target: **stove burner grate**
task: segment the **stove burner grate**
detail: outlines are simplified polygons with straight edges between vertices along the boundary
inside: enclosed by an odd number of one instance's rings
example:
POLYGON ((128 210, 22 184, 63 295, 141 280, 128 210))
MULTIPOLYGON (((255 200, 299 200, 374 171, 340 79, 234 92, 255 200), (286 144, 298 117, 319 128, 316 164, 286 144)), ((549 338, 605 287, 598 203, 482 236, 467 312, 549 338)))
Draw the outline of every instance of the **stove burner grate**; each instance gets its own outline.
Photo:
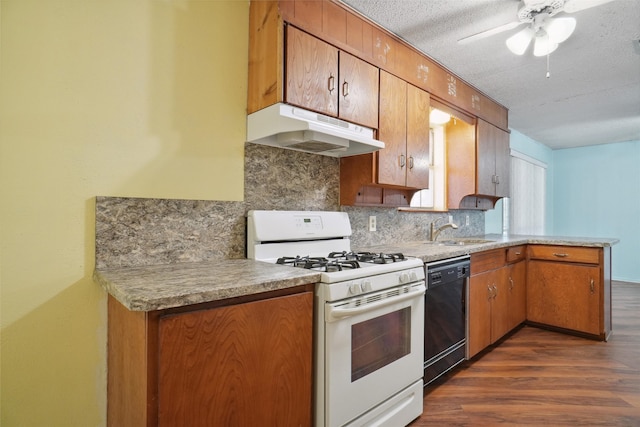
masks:
POLYGON ((312 269, 327 272, 341 271, 344 269, 348 269, 359 268, 360 266, 357 260, 353 259, 328 259, 323 257, 298 256, 294 257, 282 257, 277 259, 276 263, 279 264, 286 265, 308 269, 312 269))

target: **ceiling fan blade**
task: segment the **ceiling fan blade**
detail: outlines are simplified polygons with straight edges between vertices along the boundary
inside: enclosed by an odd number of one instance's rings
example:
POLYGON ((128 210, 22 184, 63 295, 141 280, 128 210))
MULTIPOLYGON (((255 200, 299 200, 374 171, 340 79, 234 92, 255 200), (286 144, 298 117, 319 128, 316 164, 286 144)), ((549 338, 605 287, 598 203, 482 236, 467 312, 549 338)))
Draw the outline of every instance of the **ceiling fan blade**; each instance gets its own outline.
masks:
POLYGON ((523 22, 515 21, 478 33, 459 39, 458 42, 460 44, 465 44, 484 38, 506 31, 513 29, 523 24, 523 22))
POLYGON ((566 0, 563 7, 564 12, 569 13, 573 13, 590 8, 598 6, 614 1, 615 0, 566 0))

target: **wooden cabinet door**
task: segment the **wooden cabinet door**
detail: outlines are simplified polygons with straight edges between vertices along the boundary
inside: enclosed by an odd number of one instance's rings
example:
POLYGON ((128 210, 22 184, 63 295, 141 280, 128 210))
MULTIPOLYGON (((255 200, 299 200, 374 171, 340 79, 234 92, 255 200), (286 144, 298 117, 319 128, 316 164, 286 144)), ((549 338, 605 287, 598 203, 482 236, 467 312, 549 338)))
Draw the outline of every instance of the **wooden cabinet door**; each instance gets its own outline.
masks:
POLYGON ((507 278, 508 269, 504 267, 493 272, 492 282, 490 285, 493 291, 491 302, 491 343, 494 343, 505 335, 510 330, 509 323, 509 292, 507 278))
POLYGON ((412 85, 407 84, 407 102, 406 145, 407 159, 406 186, 416 188, 425 189, 429 187, 429 166, 430 160, 429 155, 430 133, 429 124, 430 102, 430 94, 412 85))
POLYGON ((312 333, 313 292, 303 293, 206 310, 169 315, 160 319, 159 331, 158 424, 162 426, 270 426, 281 425, 310 426, 312 419, 312 333))
POLYGON ((529 321, 596 335, 602 334, 600 309, 601 305, 601 295, 600 270, 599 266, 580 265, 562 262, 555 262, 535 260, 529 260, 527 272, 527 317, 529 321))
POLYGON ((509 193, 509 172, 510 168, 509 137, 508 133, 485 121, 478 119, 476 126, 477 172, 476 183, 476 194, 503 197, 508 197, 509 193))
POLYGON ((378 183, 391 185, 404 186, 406 182, 406 168, 407 160, 406 156, 407 102, 407 84, 402 80, 381 70, 380 77, 380 120, 379 137, 385 144, 385 148, 377 153, 378 157, 378 183))
POLYGON ((526 261, 519 261, 519 262, 512 264, 507 267, 507 283, 509 296, 508 309, 508 330, 511 330, 522 323, 526 320, 526 261))
POLYGON ((336 117, 338 113, 338 94, 339 90, 338 69, 338 49, 291 26, 287 26, 287 43, 285 99, 287 103, 295 105, 328 115, 336 117))
POLYGON ((341 119, 376 129, 378 128, 378 115, 379 69, 358 58, 340 50, 339 59, 339 72, 340 84, 338 89, 339 95, 339 104, 338 115, 341 119))
POLYGON ((470 277, 469 286, 468 311, 468 333, 467 348, 468 358, 472 357, 491 344, 491 305, 492 293, 491 284, 493 283, 494 271, 488 271, 470 277))

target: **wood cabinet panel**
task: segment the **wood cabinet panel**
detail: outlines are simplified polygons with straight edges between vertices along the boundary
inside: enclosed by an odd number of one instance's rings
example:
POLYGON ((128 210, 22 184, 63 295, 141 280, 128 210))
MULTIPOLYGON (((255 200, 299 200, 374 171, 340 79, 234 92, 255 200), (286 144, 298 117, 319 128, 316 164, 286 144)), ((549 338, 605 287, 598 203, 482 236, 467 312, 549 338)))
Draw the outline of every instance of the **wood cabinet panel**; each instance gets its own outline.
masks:
POLYGON ((507 251, 506 258, 509 263, 518 261, 523 260, 526 258, 526 246, 520 245, 522 246, 516 246, 507 248, 507 251))
POLYGON ((339 61, 339 75, 340 79, 339 96, 339 117, 342 119, 376 129, 378 128, 378 115, 379 69, 345 52, 341 51, 339 61))
POLYGON ((430 160, 429 156, 430 134, 429 124, 430 106, 430 97, 428 93, 408 83, 407 88, 407 94, 406 149, 408 158, 406 176, 406 186, 417 188, 429 188, 429 166, 430 160))
POLYGON ((508 267, 502 267, 494 272, 495 275, 493 283, 491 284, 493 293, 492 297, 491 316, 491 343, 493 344, 511 330, 509 319, 509 305, 510 303, 509 296, 508 267))
MULTIPOLYGON (((283 68, 284 60, 283 25, 278 9, 273 2, 261 1, 250 2, 249 31, 248 85, 247 113, 251 113, 284 100, 284 79, 283 68)), ((283 4, 294 4, 291 2, 283 4)))
POLYGON ((464 121, 459 120, 449 122, 446 126, 445 137, 446 161, 447 167, 446 171, 447 179, 447 206, 452 209, 457 207, 462 199, 467 195, 475 193, 476 166, 475 133, 475 126, 464 121))
POLYGON ((565 262, 599 264, 601 261, 601 254, 602 250, 598 248, 579 247, 571 246, 558 246, 536 245, 529 245, 529 258, 534 259, 549 260, 563 262, 565 262))
POLYGON ((231 306, 161 317, 159 328, 159 426, 187 425, 191 426, 304 425, 311 424, 312 333, 313 294, 310 292, 231 306), (303 357, 290 357, 295 354, 303 357))
POLYGON ((378 175, 377 180, 379 184, 386 184, 404 186, 406 177, 405 169, 406 161, 407 89, 406 82, 386 72, 381 72, 380 79, 380 110, 379 114, 380 120, 379 138, 385 143, 385 149, 378 152, 378 175))
POLYGON ((468 358, 472 357, 487 347, 500 339, 510 331, 526 320, 526 263, 525 259, 513 264, 506 264, 506 248, 471 254, 471 270, 468 315, 468 358))
POLYGON ((527 280, 527 319, 532 322, 581 332, 596 335, 602 335, 602 303, 601 294, 602 290, 599 266, 575 265, 569 263, 534 260, 530 260, 528 265, 527 280))
POLYGON ((108 304, 108 357, 107 426, 152 426, 165 425, 206 426, 283 425, 310 426, 312 422, 312 390, 313 284, 236 298, 231 301, 219 301, 152 312, 130 311, 109 295, 108 304))
POLYGON ((156 337, 154 333, 157 325, 157 317, 144 312, 130 311, 111 296, 108 296, 108 307, 107 402, 107 425, 111 427, 129 426, 157 426, 156 378, 155 374, 157 367, 155 358, 151 356, 156 337))
POLYGON ((506 271, 509 296, 508 299, 508 329, 509 331, 526 321, 526 261, 522 260, 508 266, 506 271))
POLYGON ((470 255, 471 269, 471 275, 475 275, 479 273, 500 268, 504 266, 505 262, 505 249, 495 249, 497 250, 492 250, 474 253, 470 255))
POLYGON ((509 172, 510 168, 509 149, 509 137, 508 133, 483 120, 478 120, 476 125, 477 157, 476 194, 494 197, 508 197, 509 193, 509 172))
POLYGON ((291 26, 287 26, 287 77, 285 98, 288 103, 304 107, 327 115, 338 116, 338 50, 334 47, 291 26))
POLYGON ((488 271, 472 276, 469 282, 468 315, 467 357, 470 358, 474 356, 491 344, 491 304, 492 294, 490 286, 494 281, 495 271, 488 271))

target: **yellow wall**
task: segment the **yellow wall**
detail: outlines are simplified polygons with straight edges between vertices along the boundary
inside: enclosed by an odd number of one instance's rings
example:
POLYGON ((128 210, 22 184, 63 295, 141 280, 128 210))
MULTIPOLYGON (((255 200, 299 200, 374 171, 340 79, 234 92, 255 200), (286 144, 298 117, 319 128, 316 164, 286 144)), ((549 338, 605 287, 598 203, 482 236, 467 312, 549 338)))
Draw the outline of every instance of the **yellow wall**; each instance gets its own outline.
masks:
POLYGON ((248 0, 1 0, 0 173, 1 398, 1 424, 8 426, 94 426, 106 423, 106 296, 91 279, 94 266, 94 196, 113 196, 223 200, 242 200, 248 41, 248 0))

